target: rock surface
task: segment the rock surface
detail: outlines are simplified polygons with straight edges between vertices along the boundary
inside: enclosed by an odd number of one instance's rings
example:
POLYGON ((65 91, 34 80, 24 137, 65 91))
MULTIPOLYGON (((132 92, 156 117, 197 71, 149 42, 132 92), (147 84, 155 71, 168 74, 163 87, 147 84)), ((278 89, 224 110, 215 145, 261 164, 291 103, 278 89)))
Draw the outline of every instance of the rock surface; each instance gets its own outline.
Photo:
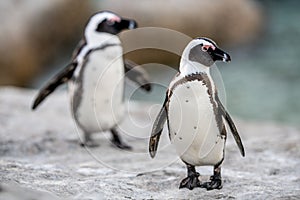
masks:
MULTIPOLYGON (((191 191, 184 189, 178 190, 179 181, 185 177, 186 169, 174 154, 174 150, 169 144, 166 132, 164 132, 157 157, 153 160, 148 157, 147 149, 149 132, 153 118, 160 106, 147 103, 132 102, 128 106, 129 116, 119 128, 124 135, 124 139, 135 148, 132 152, 121 151, 111 146, 109 140, 109 134, 98 134, 94 136, 101 145, 97 148, 91 149, 84 149, 78 145, 79 134, 70 116, 67 97, 65 91, 58 91, 53 95, 35 112, 30 111, 30 104, 36 92, 22 89, 5 87, 0 89, 0 183, 0 199, 52 199, 57 198, 66 199, 252 199, 300 199, 300 133, 299 129, 268 123, 253 123, 236 120, 246 149, 246 158, 241 157, 231 135, 228 136, 225 161, 223 165, 223 172, 224 186, 222 190, 207 191, 203 189, 197 188, 191 191)), ((211 167, 198 167, 198 171, 203 175, 202 180, 207 179, 212 172, 211 167)))

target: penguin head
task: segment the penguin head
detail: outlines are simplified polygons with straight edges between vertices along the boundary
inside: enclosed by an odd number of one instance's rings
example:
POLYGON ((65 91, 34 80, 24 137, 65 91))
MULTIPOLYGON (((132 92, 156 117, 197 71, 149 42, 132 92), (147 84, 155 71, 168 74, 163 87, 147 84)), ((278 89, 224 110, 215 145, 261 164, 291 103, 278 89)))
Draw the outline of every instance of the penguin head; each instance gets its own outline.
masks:
POLYGON ((92 16, 90 18, 86 26, 85 31, 85 38, 88 40, 94 37, 97 37, 97 35, 105 33, 107 34, 116 35, 122 31, 126 29, 133 29, 137 28, 137 24, 135 20, 123 18, 116 14, 112 12, 108 11, 103 11, 96 13, 92 16))
POLYGON ((229 54, 225 52, 218 47, 215 42, 210 39, 202 37, 193 40, 188 44, 184 51, 186 55, 185 56, 189 61, 196 62, 208 67, 212 66, 216 61, 230 62, 231 60, 229 54))

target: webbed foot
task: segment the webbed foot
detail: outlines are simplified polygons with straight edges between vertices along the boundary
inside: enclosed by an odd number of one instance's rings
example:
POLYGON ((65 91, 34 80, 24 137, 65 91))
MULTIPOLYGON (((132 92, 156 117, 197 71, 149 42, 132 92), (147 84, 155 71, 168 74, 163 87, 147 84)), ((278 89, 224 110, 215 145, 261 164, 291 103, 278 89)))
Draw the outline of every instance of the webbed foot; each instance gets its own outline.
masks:
POLYGON ((222 185, 223 187, 221 177, 211 176, 210 179, 212 181, 206 182, 201 184, 200 187, 205 188, 208 190, 218 189, 222 189, 222 185))
POLYGON ((99 147, 100 145, 92 139, 91 134, 87 133, 85 133, 84 136, 84 142, 83 140, 80 144, 81 147, 88 147, 92 148, 99 147))
POLYGON ((112 141, 113 145, 120 149, 129 150, 133 149, 132 148, 131 146, 126 144, 126 143, 113 140, 112 141))
POLYGON ((190 190, 194 189, 196 187, 200 187, 200 182, 198 178, 200 175, 197 171, 196 173, 195 166, 191 165, 186 163, 187 168, 187 172, 188 176, 182 180, 180 184, 179 189, 184 188, 188 188, 190 190))
POLYGON ((131 150, 133 148, 129 145, 128 145, 122 141, 118 133, 115 129, 111 129, 112 136, 113 136, 111 140, 112 144, 118 148, 121 149, 127 150, 131 150))
POLYGON ((215 166, 214 167, 214 175, 210 177, 210 181, 208 182, 202 183, 200 187, 205 188, 208 190, 219 189, 221 189, 223 185, 222 183, 221 172, 221 168, 220 164, 215 166))
POLYGON ((188 188, 190 190, 194 189, 196 187, 200 187, 200 184, 201 186, 199 179, 197 178, 201 175, 200 174, 196 172, 196 173, 187 177, 182 180, 180 184, 179 189, 184 188, 188 188))

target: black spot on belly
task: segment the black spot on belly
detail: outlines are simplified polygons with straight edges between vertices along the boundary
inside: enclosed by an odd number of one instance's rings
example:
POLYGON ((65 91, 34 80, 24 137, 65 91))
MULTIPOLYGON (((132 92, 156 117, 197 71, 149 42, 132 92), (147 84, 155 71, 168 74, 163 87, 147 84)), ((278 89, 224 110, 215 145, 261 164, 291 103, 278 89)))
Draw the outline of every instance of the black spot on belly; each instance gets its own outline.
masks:
POLYGON ((194 125, 194 129, 197 129, 196 125, 195 127, 194 125))
POLYGON ((186 100, 187 104, 189 101, 190 100, 186 100))
POLYGON ((182 137, 179 137, 180 140, 182 140, 182 137))
MULTIPOLYGON (((220 113, 219 115, 220 109, 213 97, 218 98, 218 94, 216 90, 214 94, 213 95, 213 90, 212 85, 207 74, 205 73, 195 73, 197 74, 192 74, 184 77, 175 82, 169 90, 168 97, 169 101, 170 100, 174 90, 180 85, 193 81, 201 81, 203 86, 204 84, 207 88, 207 92, 209 96, 211 104, 212 104, 215 116, 215 117, 219 131, 221 134, 223 131, 223 125, 222 116, 220 113)), ((188 102, 187 99, 186 102, 188 102)))

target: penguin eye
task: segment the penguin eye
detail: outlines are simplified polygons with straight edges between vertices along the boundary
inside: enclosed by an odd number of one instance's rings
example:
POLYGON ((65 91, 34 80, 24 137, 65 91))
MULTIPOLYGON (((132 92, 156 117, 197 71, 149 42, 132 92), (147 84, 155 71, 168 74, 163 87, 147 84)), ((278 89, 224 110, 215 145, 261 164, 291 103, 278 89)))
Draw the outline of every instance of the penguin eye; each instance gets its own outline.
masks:
POLYGON ((205 45, 201 47, 201 50, 205 52, 207 52, 209 48, 209 46, 205 45))
POLYGON ((106 22, 109 26, 113 26, 115 23, 115 21, 113 20, 107 20, 106 22))
POLYGON ((121 22, 121 18, 117 16, 113 16, 113 17, 107 19, 106 23, 108 24, 106 25, 113 26, 116 22, 120 23, 121 22))
POLYGON ((210 49, 215 50, 215 46, 211 45, 202 45, 201 50, 204 52, 206 52, 210 49))

